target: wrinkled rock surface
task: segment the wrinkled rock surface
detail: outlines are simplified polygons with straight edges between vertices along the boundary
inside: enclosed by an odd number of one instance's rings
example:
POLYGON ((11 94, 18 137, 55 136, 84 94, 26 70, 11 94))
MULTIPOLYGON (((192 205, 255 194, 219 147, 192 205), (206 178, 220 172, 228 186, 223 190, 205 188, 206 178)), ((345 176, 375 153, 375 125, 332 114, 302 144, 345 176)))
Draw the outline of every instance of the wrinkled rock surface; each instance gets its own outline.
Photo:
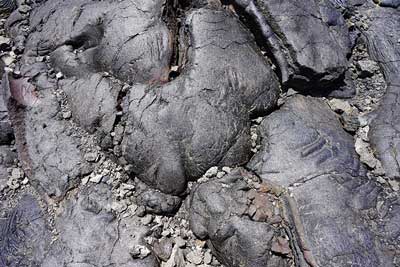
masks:
MULTIPOLYGON (((252 188, 244 178, 251 179, 252 175, 244 169, 238 168, 221 178, 200 184, 194 188, 189 202, 190 210, 190 225, 195 235, 202 239, 209 239, 209 243, 215 255, 224 265, 233 267, 240 266, 290 266, 288 260, 275 254, 268 253, 276 243, 277 238, 284 234, 284 228, 279 225, 272 225, 273 220, 279 223, 279 211, 277 215, 273 202, 276 198, 269 191, 268 186, 264 185, 258 189, 252 188)), ((287 255, 292 252, 288 251, 279 251, 287 255)))
POLYGON ((118 218, 111 210, 111 192, 109 187, 104 185, 97 185, 95 187, 84 189, 76 196, 65 200, 60 208, 60 212, 55 221, 55 225, 59 236, 46 257, 41 266, 61 266, 70 265, 72 266, 82 264, 90 266, 135 266, 142 267, 159 266, 154 256, 147 254, 143 259, 137 258, 135 252, 138 247, 146 249, 143 239, 146 232, 146 228, 141 226, 137 217, 118 218))
POLYGON ((14 129, 19 158, 22 163, 26 174, 31 178, 32 182, 36 184, 48 194, 52 196, 59 197, 63 196, 76 182, 77 176, 79 178, 82 159, 81 153, 78 148, 79 144, 78 140, 68 132, 68 125, 57 117, 60 111, 60 107, 56 97, 52 92, 54 84, 43 71, 44 66, 41 64, 34 64, 22 69, 22 78, 13 78, 11 74, 7 74, 3 79, 3 88, 6 92, 7 96, 7 103, 14 129), (27 80, 32 77, 33 81, 29 82, 27 80))
POLYGON ((295 225, 297 237, 301 239, 304 259, 309 263, 320 266, 347 266, 351 265, 370 266, 390 266, 391 260, 380 255, 381 251, 379 244, 375 243, 375 237, 362 218, 359 212, 375 206, 376 198, 380 190, 375 184, 364 177, 364 171, 355 152, 352 137, 343 130, 336 116, 325 103, 316 99, 301 96, 297 96, 289 99, 283 107, 266 118, 261 125, 261 132, 264 141, 262 150, 252 160, 248 165, 264 180, 285 188, 293 198, 286 200, 286 206, 289 219, 295 225))
POLYGON ((254 0, 231 0, 226 2, 232 4, 245 19, 261 43, 265 45, 278 66, 280 71, 283 84, 309 93, 322 92, 326 94, 342 86, 346 86, 343 81, 348 67, 347 57, 351 50, 351 42, 348 29, 342 15, 330 1, 282 1, 276 0, 270 1, 254 0))
POLYGON ((224 11, 204 8, 190 12, 184 26, 190 30, 188 60, 182 74, 174 80, 162 86, 137 85, 130 90, 128 116, 127 122, 129 130, 124 133, 123 150, 126 160, 133 165, 133 171, 146 183, 166 193, 177 195, 184 191, 187 180, 200 177, 210 167, 218 165, 239 165, 248 161, 250 148, 249 119, 251 114, 263 114, 274 106, 277 96, 277 81, 269 66, 252 43, 253 39, 239 21, 224 11), (147 142, 150 137, 153 142, 147 142))
MULTIPOLYGON (((0 262, 1 266, 8 266, 12 267, 23 266, 41 266, 41 263, 45 257, 46 251, 50 248, 51 242, 51 232, 47 221, 46 216, 35 197, 27 193, 21 197, 16 207, 12 208, 1 207, 0 232, 1 243, 0 250, 0 262)), ((4 200, 2 204, 7 203, 4 200)))
POLYGON ((400 261, 398 134, 397 135, 399 72, 399 13, 397 1, 349 0, 266 1, 262 0, 106 0, 102 1, 82 0, 9 0, 0 2, 0 28, 0 227, 0 266, 88 267, 93 266, 183 267, 306 266, 398 266, 400 261), (16 3, 15 11, 8 15, 1 6, 16 3), (335 97, 350 97, 344 101, 335 97))
POLYGON ((372 144, 375 149, 376 155, 381 162, 385 170, 387 177, 400 179, 399 155, 400 149, 400 140, 398 136, 399 131, 397 127, 400 119, 399 115, 400 107, 399 99, 400 91, 400 48, 399 44, 400 36, 398 29, 400 26, 399 15, 399 11, 389 8, 371 8, 364 11, 370 16, 373 22, 369 26, 368 30, 364 32, 368 47, 371 57, 379 63, 384 75, 387 85, 386 93, 382 101, 380 106, 376 111, 375 117, 371 125, 371 129, 369 135, 372 144))

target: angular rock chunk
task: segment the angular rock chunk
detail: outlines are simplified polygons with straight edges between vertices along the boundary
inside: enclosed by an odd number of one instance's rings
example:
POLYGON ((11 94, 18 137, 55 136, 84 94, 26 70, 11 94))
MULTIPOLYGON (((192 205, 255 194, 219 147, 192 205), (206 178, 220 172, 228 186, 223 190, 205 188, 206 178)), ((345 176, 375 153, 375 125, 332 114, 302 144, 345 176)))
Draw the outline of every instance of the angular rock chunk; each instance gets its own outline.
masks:
POLYGON ((60 108, 59 104, 52 90, 55 86, 47 76, 45 72, 47 68, 41 64, 35 64, 22 69, 22 78, 15 79, 11 75, 7 75, 5 80, 3 77, 3 86, 8 94, 8 107, 14 128, 19 158, 27 175, 33 184, 37 186, 51 196, 60 197, 64 195, 66 191, 72 187, 80 173, 82 157, 79 147, 79 140, 68 133, 68 128, 67 123, 57 118, 60 108), (32 91, 15 94, 13 91, 21 92, 22 88, 26 88, 25 83, 32 87, 32 91), (31 81, 27 82, 28 77, 33 77, 31 81), (25 101, 27 98, 35 101, 25 101))
POLYGON ((146 247, 143 238, 147 231, 145 227, 141 226, 137 217, 119 218, 111 212, 111 188, 105 185, 96 185, 96 187, 90 188, 85 188, 77 195, 65 200, 62 204, 59 216, 55 219, 55 225, 59 234, 59 237, 52 247, 41 266, 47 267, 54 266, 117 266, 126 267, 130 266, 145 267, 154 267, 159 266, 155 258, 146 247), (137 255, 136 252, 142 250, 144 255, 137 255))
POLYGON ((238 168, 222 178, 200 184, 194 188, 190 197, 189 207, 190 217, 190 226, 195 235, 202 239, 209 239, 209 244, 218 260, 226 266, 234 267, 245 266, 259 267, 264 266, 290 266, 288 260, 278 256, 276 253, 286 255, 291 253, 288 242, 280 239, 284 229, 278 225, 274 226, 270 224, 280 216, 276 212, 277 207, 272 204, 276 197, 269 193, 265 184, 257 190, 251 187, 246 182, 245 178, 249 179, 252 175, 243 169, 238 168), (272 249, 275 253, 271 254, 272 249))
POLYGON ((379 63, 384 75, 387 85, 386 93, 382 101, 380 106, 377 110, 375 119, 371 123, 369 134, 370 140, 372 145, 375 149, 375 154, 381 162, 388 177, 400 179, 400 136, 399 138, 400 112, 400 48, 399 44, 400 36, 399 32, 400 22, 399 17, 400 13, 398 10, 382 8, 373 8, 364 11, 370 17, 373 22, 364 33, 367 41, 369 53, 373 59, 379 63))
POLYGON ((243 164, 248 160, 250 148, 249 135, 249 117, 253 114, 262 114, 271 109, 276 103, 278 88, 277 80, 270 67, 253 44, 253 40, 250 35, 236 19, 222 10, 203 8, 191 12, 184 24, 189 33, 190 44, 187 56, 188 60, 181 75, 174 80, 162 86, 136 85, 131 89, 129 97, 128 124, 123 142, 123 150, 126 160, 133 166, 132 170, 145 182, 165 193, 177 195, 184 191, 187 179, 199 178, 210 167, 218 165, 236 165, 243 164))
POLYGON ((285 202, 287 218, 295 230, 294 236, 301 249, 305 261, 312 266, 391 266, 391 260, 381 254, 380 247, 371 231, 363 221, 359 211, 374 207, 379 189, 376 185, 362 176, 363 171, 360 165, 353 147, 352 137, 343 130, 335 114, 321 100, 298 96, 290 99, 280 110, 268 116, 261 124, 261 131, 264 142, 262 150, 252 160, 248 165, 264 180, 275 184, 288 190, 293 199, 286 197, 285 202))
POLYGON ((13 210, 1 209, 0 228, 0 238, 1 242, 0 249, 0 265, 3 266, 15 267, 24 266, 39 266, 51 244, 51 239, 52 235, 46 219, 45 214, 41 209, 36 199, 31 195, 24 195, 13 210))
POLYGON ((152 213, 160 215, 173 215, 180 208, 182 201, 181 197, 166 194, 161 192, 158 190, 153 189, 149 187, 144 183, 139 180, 138 179, 135 187, 135 191, 137 195, 137 204, 145 207, 146 213, 152 213))
POLYGON ((344 74, 348 66, 347 56, 350 52, 351 44, 347 27, 341 14, 328 0, 318 1, 311 0, 307 1, 300 1, 292 0, 286 1, 274 0, 270 1, 258 0, 226 0, 225 3, 232 4, 245 19, 261 43, 265 44, 280 69, 282 81, 286 86, 309 92, 318 92, 323 88, 325 94, 343 85, 344 74))

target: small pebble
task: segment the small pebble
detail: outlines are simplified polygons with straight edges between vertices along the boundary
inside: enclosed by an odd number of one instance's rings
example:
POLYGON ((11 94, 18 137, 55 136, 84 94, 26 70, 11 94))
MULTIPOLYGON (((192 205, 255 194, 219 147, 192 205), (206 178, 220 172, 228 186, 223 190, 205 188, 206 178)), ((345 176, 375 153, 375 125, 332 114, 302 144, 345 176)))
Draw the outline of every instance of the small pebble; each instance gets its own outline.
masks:
POLYGON ((205 174, 206 177, 210 178, 216 176, 218 172, 218 167, 214 166, 215 167, 211 167, 205 174))
POLYGON ((71 111, 66 111, 65 113, 64 111, 62 115, 64 119, 70 119, 72 115, 71 111))
POLYGON ((60 72, 59 71, 56 75, 56 79, 60 80, 61 79, 63 78, 63 74, 60 72))
POLYGON ((96 162, 98 158, 98 156, 97 152, 88 152, 90 153, 86 153, 84 156, 85 160, 89 162, 96 162))
POLYGON ((210 251, 206 251, 204 255, 204 259, 203 259, 205 264, 211 264, 212 260, 212 255, 210 251))
POLYGON ((193 250, 195 251, 191 251, 186 255, 186 259, 190 262, 197 265, 201 263, 202 261, 202 256, 201 251, 197 250, 193 250))

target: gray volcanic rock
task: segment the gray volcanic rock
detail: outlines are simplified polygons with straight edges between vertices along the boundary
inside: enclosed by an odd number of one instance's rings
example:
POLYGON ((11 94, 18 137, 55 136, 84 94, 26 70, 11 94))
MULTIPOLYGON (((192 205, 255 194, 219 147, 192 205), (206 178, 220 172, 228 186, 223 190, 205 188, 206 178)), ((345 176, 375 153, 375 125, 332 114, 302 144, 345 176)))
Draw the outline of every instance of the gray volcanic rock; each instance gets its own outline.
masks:
POLYGON ((386 7, 391 7, 396 8, 400 6, 400 0, 375 0, 373 1, 381 6, 386 7))
POLYGON ((398 262, 400 205, 398 196, 399 184, 393 178, 400 177, 398 128, 399 120, 400 57, 399 12, 396 1, 346 0, 176 0, 46 0, 19 0, 17 9, 4 21, 0 20, 0 35, 6 29, 8 37, 3 39, 0 67, 6 66, 0 94, 0 266, 87 267, 91 266, 154 267, 202 266, 253 267, 325 266, 330 267, 355 266, 395 266, 398 262), (367 172, 354 150, 354 137, 343 130, 339 117, 325 103, 326 99, 298 96, 292 89, 311 95, 345 95, 352 86, 352 77, 360 94, 347 103, 330 100, 331 108, 340 114, 347 131, 356 133, 360 155, 368 151, 377 169, 367 172), (379 64, 388 85, 387 93, 370 126, 364 114, 376 106, 385 84, 375 62, 379 64), (367 134, 369 128, 369 139, 388 176, 372 180, 379 172, 369 147, 367 134), (368 44, 370 59, 358 37, 360 31, 368 44), (187 206, 180 205, 187 196, 187 206), (281 84, 273 70, 280 74, 281 84), (279 92, 281 105, 277 107, 279 92))
POLYGON ((17 154, 11 150, 11 147, 7 146, 0 146, 0 191, 5 187, 7 182, 8 176, 8 171, 7 169, 12 166, 13 166, 14 162, 17 158, 17 154))
POLYGON ((3 86, 8 96, 8 106, 15 133, 16 142, 19 158, 27 175, 30 179, 32 183, 38 186, 51 196, 60 197, 76 183, 76 179, 80 174, 82 156, 78 147, 79 143, 78 139, 67 132, 67 123, 57 118, 60 108, 59 104, 56 97, 51 90, 55 86, 49 79, 44 71, 43 65, 38 64, 28 66, 22 70, 22 77, 17 79, 8 74, 3 77, 3 86), (30 83, 26 77, 34 77, 30 83))
POLYGON ((281 108, 267 117, 261 125, 260 131, 265 141, 263 145, 262 152, 255 155, 250 164, 251 168, 257 171, 262 177, 286 187, 312 179, 320 175, 332 173, 345 173, 357 177, 360 173, 360 162, 354 148, 354 142, 352 136, 344 132, 338 117, 322 101, 307 97, 297 96, 292 98, 281 108))
POLYGON ((393 178, 400 178, 400 169, 399 165, 400 161, 400 142, 398 126, 400 122, 400 103, 399 99, 400 93, 400 45, 399 47, 400 35, 398 31, 400 26, 400 22, 399 18, 400 14, 399 10, 384 8, 372 8, 364 11, 373 21, 364 33, 367 41, 369 53, 373 59, 379 63, 384 75, 387 85, 386 93, 379 108, 376 112, 376 116, 371 125, 369 136, 377 157, 381 161, 387 176, 393 178))
MULTIPOLYGON (((208 239, 213 252, 221 263, 227 266, 233 267, 246 266, 258 267, 265 266, 290 266, 288 259, 269 253, 277 244, 277 239, 285 232, 280 225, 272 225, 273 220, 280 219, 273 204, 277 197, 270 193, 267 186, 263 185, 258 189, 251 188, 244 178, 250 179, 252 175, 244 169, 238 168, 222 178, 206 182, 193 188, 189 203, 190 211, 190 226, 195 235, 202 239, 208 239)), ((281 250, 274 250, 288 256, 291 252, 288 242, 281 244, 281 250)))
POLYGON ((126 267, 130 266, 145 267, 154 267, 159 266, 155 258, 146 247, 143 238, 147 230, 144 226, 140 225, 138 217, 132 217, 120 218, 111 212, 112 199, 110 187, 103 185, 96 185, 95 187, 89 188, 83 188, 78 194, 67 199, 63 202, 60 208, 60 212, 55 221, 55 226, 58 232, 58 238, 52 246, 41 266, 47 267, 60 266, 117 266, 126 267), (143 251, 144 255, 135 255, 138 248, 143 251))
POLYGON ((181 75, 174 80, 162 86, 137 85, 132 87, 129 97, 128 124, 123 143, 124 156, 133 167, 132 170, 146 183, 168 194, 181 194, 185 188, 187 179, 199 178, 210 167, 218 165, 236 165, 243 164, 248 160, 250 148, 249 119, 252 114, 263 114, 276 104, 278 88, 277 80, 270 67, 254 46, 251 36, 236 19, 224 11, 204 8, 190 12, 184 25, 188 29, 190 46, 187 55, 188 61, 181 75))
POLYGON ((50 228, 48 223, 50 219, 49 215, 42 210, 37 201, 32 195, 24 195, 13 210, 3 205, 0 209, 0 238, 1 242, 0 251, 0 266, 29 266, 57 267, 62 266, 120 266, 155 267, 159 266, 157 261, 145 244, 143 238, 148 229, 140 224, 138 217, 131 217, 120 218, 111 212, 111 189, 103 184, 92 188, 83 188, 78 194, 74 193, 61 203, 55 218, 54 231, 50 228), (141 254, 136 254, 137 249, 141 254))
POLYGON ((321 92, 327 94, 331 91, 345 85, 343 82, 344 74, 348 67, 347 57, 351 51, 351 43, 348 30, 343 17, 330 1, 326 0, 320 1, 298 1, 294 0, 284 1, 276 0, 270 1, 256 0, 227 0, 223 2, 233 5, 244 18, 261 43, 265 45, 280 69, 283 85, 310 93, 321 92))
POLYGON ((86 0, 76 0, 67 2, 57 1, 47 2, 34 9, 30 17, 30 25, 34 29, 27 39, 25 57, 25 62, 31 62, 31 57, 50 54, 51 64, 67 78, 58 83, 66 94, 71 105, 72 113, 81 126, 92 133, 99 129, 101 134, 107 134, 111 132, 115 121, 115 115, 118 103, 118 95, 122 86, 102 72, 107 72, 124 82, 141 82, 164 81, 168 79, 170 57, 171 53, 170 34, 162 18, 162 7, 165 1, 161 0, 147 1, 121 1, 116 4, 110 1, 100 2, 94 2, 86 0))
POLYGON ((0 238, 1 242, 0 249, 0 265, 3 266, 13 267, 28 266, 42 266, 41 263, 45 256, 46 252, 50 247, 52 234, 48 226, 45 213, 41 209, 36 199, 31 195, 23 195, 17 206, 13 209, 1 209, 0 228, 0 238))
POLYGON ((363 177, 363 172, 355 152, 352 137, 343 130, 335 114, 321 100, 298 96, 291 99, 278 111, 267 117, 261 124, 261 131, 264 142, 260 153, 253 158, 249 165, 264 180, 288 189, 293 199, 287 198, 285 206, 291 222, 295 225, 296 231, 303 247, 303 254, 307 262, 320 266, 347 266, 351 265, 368 266, 391 266, 391 260, 387 257, 381 255, 380 246, 375 242, 374 235, 363 221, 359 211, 375 207, 376 198, 380 190, 376 185, 363 177))
POLYGON ((168 73, 169 59, 171 52, 168 29, 162 19, 162 6, 166 4, 164 0, 155 0, 147 1, 141 0, 116 2, 112 1, 95 2, 87 0, 74 0, 70 1, 48 1, 33 10, 30 17, 30 25, 33 30, 27 39, 26 48, 26 55, 31 56, 44 55, 52 52, 52 60, 58 68, 68 76, 78 76, 86 74, 89 70, 95 72, 106 71, 124 81, 145 82, 151 80, 163 80, 168 73))
POLYGON ((89 132, 92 133, 98 130, 100 134, 109 134, 113 129, 117 111, 116 107, 117 103, 118 94, 122 87, 108 78, 98 73, 94 73, 80 79, 76 79, 72 78, 60 81, 60 84, 67 96, 70 104, 73 116, 75 117, 79 124, 89 132))
POLYGON ((127 125, 122 144, 123 154, 127 162, 133 166, 132 172, 148 184, 166 193, 177 195, 184 191, 187 179, 199 178, 209 167, 220 164, 237 165, 246 163, 250 154, 249 121, 250 116, 264 114, 275 105, 278 95, 278 82, 269 65, 253 42, 253 38, 238 20, 222 9, 216 10, 202 8, 189 13, 178 34, 173 25, 179 18, 172 18, 164 1, 121 1, 116 4, 110 1, 96 2, 85 0, 74 0, 69 2, 54 1, 39 5, 32 10, 29 23, 32 30, 27 38, 23 62, 29 64, 38 56, 50 55, 51 65, 66 77, 56 83, 67 95, 74 119, 85 129, 91 133, 98 131, 102 137, 111 132, 116 121, 116 114, 123 104, 128 103, 125 108, 127 125), (168 82, 173 51, 179 64, 180 77, 168 82), (128 87, 123 83, 133 83, 132 87, 128 87), (150 137, 152 142, 145 141, 150 137))
POLYGON ((6 104, 4 100, 4 90, 0 90, 0 145, 9 144, 10 144, 13 139, 13 130, 10 122, 7 108, 6 104))
POLYGON ((155 214, 164 215, 173 215, 179 208, 183 200, 179 197, 163 193, 158 190, 151 188, 144 183, 138 180, 135 186, 135 192, 137 195, 137 204, 145 207, 146 212, 155 214))

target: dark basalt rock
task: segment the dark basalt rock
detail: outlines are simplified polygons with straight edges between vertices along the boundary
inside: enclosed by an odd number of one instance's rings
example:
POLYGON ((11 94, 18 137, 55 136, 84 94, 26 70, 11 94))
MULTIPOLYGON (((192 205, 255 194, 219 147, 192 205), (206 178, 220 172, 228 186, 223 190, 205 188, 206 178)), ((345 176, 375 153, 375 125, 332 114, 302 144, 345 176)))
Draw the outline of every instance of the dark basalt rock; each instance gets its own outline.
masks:
POLYGON ((292 253, 288 242, 278 245, 277 239, 285 233, 281 225, 271 225, 274 221, 279 223, 280 217, 276 212, 278 205, 274 206, 273 202, 277 199, 264 184, 258 189, 251 188, 244 178, 250 179, 252 175, 244 169, 238 168, 222 178, 200 184, 193 188, 189 203, 190 225, 195 235, 202 239, 209 239, 209 245, 220 262, 227 266, 233 267, 246 266, 258 267, 265 266, 291 266, 288 260, 284 256, 292 253), (283 253, 283 257, 269 253, 272 249, 279 253, 283 253), (280 246, 282 250, 275 249, 280 246))
POLYGON ((348 65, 347 57, 351 49, 351 43, 348 30, 343 17, 330 1, 298 1, 294 0, 286 1, 275 0, 271 1, 254 0, 226 0, 225 3, 232 4, 243 17, 248 26, 258 38, 260 43, 267 48, 280 70, 282 82, 285 86, 309 93, 328 94, 341 87, 346 86, 344 82, 345 75, 348 65))
POLYGON ((320 175, 334 173, 344 173, 356 177, 364 174, 357 155, 355 151, 353 138, 343 130, 338 117, 322 101, 308 97, 297 96, 292 98, 281 108, 267 117, 261 125, 260 132, 265 141, 263 145, 262 152, 255 155, 249 165, 253 169, 262 177, 287 187, 297 183, 301 183, 320 175))
POLYGON ((181 205, 182 201, 180 197, 167 194, 161 192, 148 186, 144 183, 137 179, 135 186, 135 194, 137 194, 137 204, 144 207, 146 213, 161 215, 173 215, 177 212, 181 205))
POLYGON ((374 235, 363 220, 359 211, 375 207, 376 198, 380 190, 375 184, 364 178, 363 171, 354 150, 352 137, 343 130, 335 114, 329 110, 328 106, 318 99, 297 96, 291 99, 278 111, 268 116, 261 124, 261 131, 264 142, 262 150, 252 159, 249 165, 264 180, 287 189, 293 198, 285 201, 286 211, 291 222, 296 228, 294 236, 298 236, 302 247, 305 260, 313 266, 391 266, 391 259, 382 255, 380 245, 376 243, 374 235))
POLYGON ((10 116, 14 129, 19 158, 26 174, 37 188, 43 189, 46 193, 52 196, 59 197, 63 196, 75 183, 80 174, 81 162, 83 162, 83 158, 79 149, 79 142, 77 138, 68 133, 67 123, 61 120, 57 117, 61 107, 51 89, 55 86, 53 81, 51 81, 45 72, 45 67, 41 64, 34 64, 21 69, 22 77, 17 79, 13 77, 9 74, 3 77, 3 88, 7 94, 7 103, 10 116))
POLYGON ((140 1, 121 1, 117 3, 110 1, 95 2, 86 0, 75 0, 66 2, 60 1, 48 1, 32 11, 30 18, 30 26, 34 29, 27 39, 26 50, 28 56, 44 55, 52 52, 54 65, 68 76, 78 76, 85 75, 89 71, 107 71, 125 82, 146 82, 150 80, 164 80, 169 71, 169 60, 171 52, 168 29, 162 19, 162 7, 166 2, 162 0, 140 1))
POLYGON ((133 173, 149 185, 169 194, 178 195, 185 190, 187 180, 200 177, 209 167, 216 165, 239 165, 248 162, 250 149, 249 134, 249 116, 265 114, 275 105, 278 93, 278 82, 269 65, 253 43, 253 38, 238 20, 222 9, 203 8, 189 12, 180 30, 173 29, 174 18, 168 17, 169 8, 163 0, 151 1, 93 2, 86 0, 74 0, 66 2, 52 1, 32 9, 29 23, 32 30, 27 39, 23 62, 30 64, 36 56, 50 54, 50 63, 66 77, 57 83, 68 97, 74 119, 89 132, 100 132, 100 138, 112 132, 116 120, 115 113, 126 103, 125 109, 127 126, 122 144, 123 155, 132 168, 133 173), (170 64, 173 61, 179 64, 178 77, 169 82, 170 64), (123 86, 124 83, 134 83, 131 87, 123 86))
MULTIPOLYGON (((23 5, 9 16, 6 26, 17 59, 12 72, 3 73, 0 100, 0 266, 117 266, 158 267, 160 259, 182 265, 185 258, 183 245, 190 251, 193 242, 176 242, 175 220, 186 225, 185 218, 138 217, 148 213, 173 216, 181 206, 182 199, 187 196, 190 225, 194 234, 206 242, 218 260, 228 267, 319 266, 335 267, 350 266, 393 266, 393 255, 398 254, 400 204, 396 195, 371 181, 354 150, 354 138, 343 130, 338 118, 321 99, 301 96, 284 97, 284 104, 275 110, 280 89, 292 88, 310 95, 345 94, 350 87, 348 60, 355 39, 349 31, 340 10, 347 16, 369 14, 370 26, 363 15, 357 18, 373 60, 379 62, 388 85, 387 93, 371 125, 370 140, 390 179, 400 177, 398 160, 399 68, 399 10, 377 6, 371 0, 228 0, 221 1, 205 0, 106 0, 102 1, 82 0, 19 1, 23 5), (14 140, 20 162, 29 180, 16 190, 2 190, 16 161, 12 146, 14 140), (211 166, 229 166, 214 179, 204 178, 190 190, 187 183, 201 177, 211 166), (262 137, 250 133, 251 120, 266 115, 259 128, 262 137), (110 175, 97 180, 78 180, 83 175, 87 175, 93 170, 110 175), (262 141, 262 146, 249 162, 254 139, 262 141), (99 157, 92 140, 107 151, 99 157), (277 66, 282 84, 272 70, 271 62, 277 66), (169 233, 165 227, 174 228, 172 236, 154 240, 169 233), (147 245, 147 241, 155 247, 157 257, 147 245), (39 201, 36 193, 40 193, 47 202, 39 201), (131 181, 127 181, 125 171, 130 171, 131 181)), ((381 0, 379 5, 396 7, 398 2, 381 0)))
POLYGON ((0 227, 0 266, 18 267, 23 266, 42 266, 41 263, 45 256, 47 250, 50 247, 52 234, 48 225, 45 214, 40 207, 37 200, 31 195, 24 195, 19 201, 17 206, 13 209, 5 209, 3 206, 1 210, 0 227))
POLYGON ((10 122, 7 108, 6 104, 4 100, 5 98, 4 94, 4 90, 0 90, 0 145, 3 145, 10 144, 14 137, 13 136, 13 130, 10 122))
POLYGON ((374 8, 363 11, 374 21, 364 33, 368 46, 369 52, 372 58, 379 63, 383 72, 387 85, 386 93, 378 109, 375 113, 375 117, 371 124, 369 135, 371 143, 375 149, 375 154, 382 163, 387 176, 391 178, 400 178, 399 156, 400 152, 400 142, 398 126, 400 122, 400 59, 400 46, 397 44, 400 39, 400 35, 398 31, 400 24, 399 18, 400 14, 398 10, 383 8, 374 8))
POLYGON ((14 162, 17 158, 17 154, 13 151, 12 150, 10 146, 0 146, 0 192, 6 185, 9 174, 7 169, 13 166, 14 162))
POLYGON ((118 218, 111 210, 111 189, 103 184, 92 188, 83 188, 79 194, 74 193, 62 202, 57 211, 53 231, 48 225, 49 215, 42 210, 37 201, 32 195, 26 195, 22 197, 15 209, 9 209, 4 206, 0 208, 1 215, 0 222, 0 265, 13 267, 30 266, 57 267, 62 266, 120 266, 155 267, 159 266, 157 261, 149 249, 141 258, 136 258, 134 252, 137 247, 146 249, 143 238, 148 229, 141 225, 137 217, 118 218))
POLYGON ((50 54, 51 64, 67 78, 58 84, 67 95, 74 117, 82 127, 92 133, 99 129, 101 135, 108 134, 112 131, 115 120, 115 115, 118 104, 118 97, 122 84, 103 72, 107 72, 124 82, 141 82, 166 81, 168 77, 171 52, 170 35, 169 31, 162 19, 162 6, 166 2, 162 0, 152 1, 123 1, 116 4, 109 1, 99 3, 86 0, 76 0, 65 2, 57 1, 47 2, 34 10, 30 17, 30 25, 34 29, 27 39, 25 58, 26 62, 31 61, 30 57, 50 54))
POLYGON ((0 15, 4 16, 3 15, 11 13, 17 6, 16 0, 1 0, 0 3, 0 15))
POLYGON ((389 7, 396 8, 400 6, 400 0, 375 0, 373 1, 383 7, 389 7))
POLYGON ((252 44, 253 40, 249 34, 237 20, 222 10, 214 10, 203 8, 191 12, 184 24, 189 33, 190 44, 187 56, 188 61, 181 75, 174 80, 162 86, 137 85, 132 87, 129 97, 128 124, 123 143, 123 149, 126 160, 133 166, 132 170, 146 183, 168 194, 179 194, 184 191, 187 179, 199 178, 208 168, 217 165, 239 165, 248 161, 250 148, 249 135, 249 119, 252 114, 262 114, 271 109, 276 103, 278 87, 276 78, 268 64, 252 44))
POLYGON ((111 133, 113 129, 116 117, 117 110, 118 94, 120 91, 122 86, 108 78, 98 73, 94 73, 83 78, 79 79, 70 78, 70 79, 63 80, 59 83, 68 97, 72 112, 78 123, 90 133, 98 132, 100 136, 111 133))
POLYGON ((60 207, 60 213, 55 220, 55 224, 59 237, 52 246, 41 266, 49 267, 54 266, 117 266, 126 267, 130 266, 145 267, 155 267, 159 266, 154 256, 150 252, 143 259, 135 258, 133 254, 135 247, 139 246, 146 247, 143 238, 147 230, 145 227, 141 226, 137 217, 118 218, 111 210, 111 189, 105 185, 98 185, 95 187, 81 189, 80 193, 65 200, 60 207))

